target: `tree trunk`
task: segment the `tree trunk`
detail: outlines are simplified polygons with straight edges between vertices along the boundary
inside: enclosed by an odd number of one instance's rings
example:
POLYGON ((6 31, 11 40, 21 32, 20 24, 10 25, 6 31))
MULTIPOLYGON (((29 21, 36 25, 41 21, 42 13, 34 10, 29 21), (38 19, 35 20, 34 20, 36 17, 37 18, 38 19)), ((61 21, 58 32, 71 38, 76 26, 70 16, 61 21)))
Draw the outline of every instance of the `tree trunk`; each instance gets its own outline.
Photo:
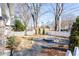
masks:
POLYGON ((25 25, 25 37, 27 34, 27 22, 25 25))
POLYGON ((13 49, 11 49, 10 54, 10 56, 13 56, 13 49))
POLYGON ((34 22, 34 24, 35 34, 37 34, 37 29, 36 22, 34 22))
POLYGON ((59 17, 59 31, 61 31, 61 17, 59 17))
POLYGON ((33 14, 32 15, 32 16, 34 23, 35 34, 37 34, 37 22, 33 14))
POLYGON ((63 2, 62 4, 58 3, 56 4, 55 15, 55 31, 59 31, 60 29, 59 25, 60 26, 59 20, 60 22, 60 17, 62 13, 63 9, 63 2))
POLYGON ((8 3, 9 8, 10 18, 11 19, 10 22, 11 24, 10 25, 14 26, 14 4, 12 3, 8 3))
POLYGON ((27 34, 27 26, 25 29, 25 37, 27 34))
POLYGON ((38 27, 37 18, 35 24, 36 31, 35 29, 37 35, 38 33, 38 27))
POLYGON ((59 17, 55 16, 55 31, 57 31, 58 27, 58 18, 59 17))

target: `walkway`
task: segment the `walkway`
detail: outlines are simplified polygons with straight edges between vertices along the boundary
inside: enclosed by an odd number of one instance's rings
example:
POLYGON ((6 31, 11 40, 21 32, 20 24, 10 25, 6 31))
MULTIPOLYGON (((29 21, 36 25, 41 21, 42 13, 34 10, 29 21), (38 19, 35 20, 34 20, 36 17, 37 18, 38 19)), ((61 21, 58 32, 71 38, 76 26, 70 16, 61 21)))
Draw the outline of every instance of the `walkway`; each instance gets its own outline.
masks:
POLYGON ((70 32, 60 31, 61 32, 57 31, 50 31, 46 33, 46 34, 54 36, 57 36, 68 37, 70 36, 70 32))

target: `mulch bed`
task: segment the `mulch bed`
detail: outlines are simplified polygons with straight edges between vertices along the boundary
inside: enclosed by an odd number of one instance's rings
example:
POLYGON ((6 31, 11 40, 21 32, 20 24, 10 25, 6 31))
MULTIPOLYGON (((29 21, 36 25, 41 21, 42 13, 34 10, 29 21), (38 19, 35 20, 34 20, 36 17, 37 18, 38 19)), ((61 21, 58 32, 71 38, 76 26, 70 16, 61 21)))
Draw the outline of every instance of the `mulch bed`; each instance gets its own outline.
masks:
POLYGON ((61 45, 50 48, 44 48, 41 53, 45 55, 46 56, 65 56, 67 49, 69 48, 68 45, 59 46, 61 45))
POLYGON ((65 56, 65 54, 66 52, 53 49, 43 49, 41 53, 45 54, 45 56, 65 56))

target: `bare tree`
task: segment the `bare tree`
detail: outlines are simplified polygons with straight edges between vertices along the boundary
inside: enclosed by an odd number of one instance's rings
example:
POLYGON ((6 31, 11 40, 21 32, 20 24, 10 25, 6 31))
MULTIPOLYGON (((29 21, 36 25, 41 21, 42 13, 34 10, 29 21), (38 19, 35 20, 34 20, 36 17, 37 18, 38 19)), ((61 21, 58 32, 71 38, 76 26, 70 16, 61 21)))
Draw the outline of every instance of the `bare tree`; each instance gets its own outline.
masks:
MULTIPOLYGON (((3 3, 2 3, 1 7, 2 11, 2 15, 6 20, 5 19, 5 24, 8 25, 8 29, 9 31, 8 32, 12 31, 11 30, 11 26, 12 22, 11 21, 13 17, 14 19, 13 15, 14 17, 14 12, 13 8, 14 10, 13 6, 15 6, 13 4, 3 3)), ((8 36, 8 33, 7 34, 8 36)))
POLYGON ((60 17, 63 11, 63 3, 56 3, 56 7, 54 8, 53 9, 55 17, 55 31, 58 30, 59 30, 59 23, 60 17))
POLYGON ((38 23, 38 19, 41 6, 41 4, 37 3, 30 3, 32 4, 27 4, 28 9, 29 8, 31 15, 31 16, 34 22, 34 28, 36 32, 37 35, 37 29, 38 23))
POLYGON ((11 20, 10 21, 11 24, 9 24, 13 26, 14 24, 14 4, 12 3, 7 3, 8 9, 9 9, 10 17, 11 20))
POLYGON ((27 26, 31 17, 29 11, 28 7, 27 7, 26 3, 22 3, 24 4, 19 4, 21 14, 20 12, 20 14, 21 18, 22 16, 23 22, 26 28, 25 29, 25 35, 28 35, 26 34, 27 32, 27 26))

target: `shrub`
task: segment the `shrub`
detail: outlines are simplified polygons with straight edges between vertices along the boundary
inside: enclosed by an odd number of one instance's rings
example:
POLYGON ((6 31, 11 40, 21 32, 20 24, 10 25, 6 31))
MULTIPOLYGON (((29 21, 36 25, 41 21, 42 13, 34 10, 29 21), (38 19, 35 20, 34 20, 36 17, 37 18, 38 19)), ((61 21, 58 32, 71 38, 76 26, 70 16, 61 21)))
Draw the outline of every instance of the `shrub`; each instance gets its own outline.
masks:
POLYGON ((41 28, 39 28, 38 33, 39 34, 41 34, 41 28))
POLYGON ((7 47, 5 47, 10 49, 10 56, 13 56, 13 51, 19 44, 19 42, 16 42, 15 36, 11 36, 13 37, 9 37, 7 41, 7 47))
POLYGON ((43 36, 45 33, 45 29, 43 27, 43 34, 42 32, 43 36))
POLYGON ((71 33, 70 38, 69 36, 70 42, 69 47, 72 52, 74 51, 74 47, 76 46, 79 47, 79 15, 76 19, 76 21, 77 22, 73 23, 71 31, 71 33))
POLYGON ((25 29, 25 25, 20 22, 22 21, 18 20, 15 20, 15 31, 24 31, 25 29))

